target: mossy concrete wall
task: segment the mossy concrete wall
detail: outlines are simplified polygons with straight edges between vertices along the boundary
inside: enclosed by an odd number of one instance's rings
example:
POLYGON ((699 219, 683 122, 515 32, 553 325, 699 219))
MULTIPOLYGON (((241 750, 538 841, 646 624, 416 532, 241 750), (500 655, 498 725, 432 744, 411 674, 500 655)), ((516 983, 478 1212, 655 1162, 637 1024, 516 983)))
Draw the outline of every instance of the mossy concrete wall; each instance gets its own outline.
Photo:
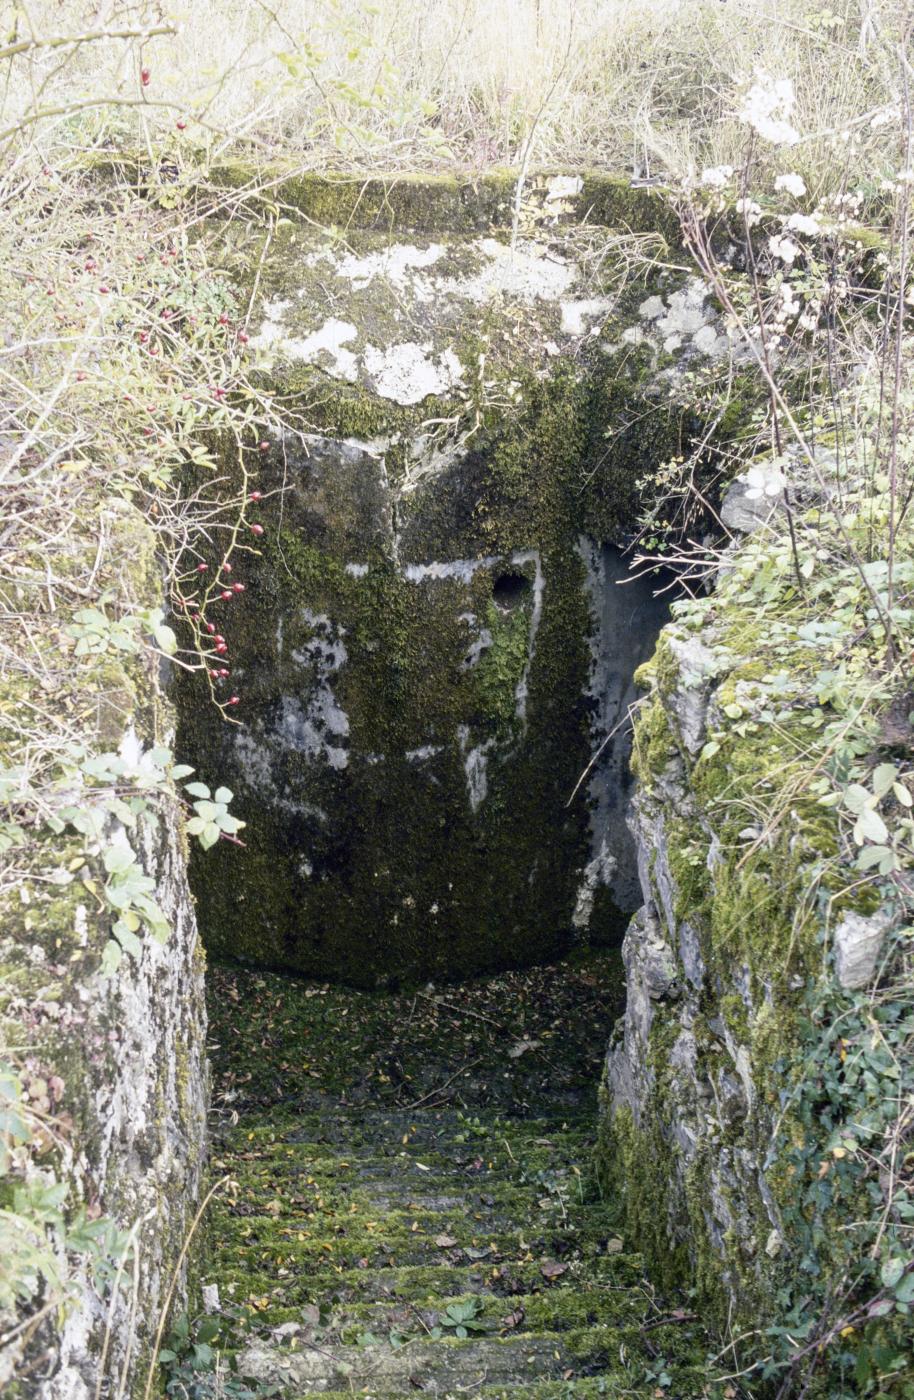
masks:
MULTIPOLYGON (((815 721, 821 653, 799 636, 790 654, 773 661, 770 614, 761 620, 746 582, 742 589, 677 604, 651 661, 637 675, 643 694, 634 737, 633 765, 638 785, 632 815, 644 901, 624 938, 627 1008, 609 1049, 603 1093, 600 1169, 624 1210, 626 1235, 664 1280, 692 1290, 697 1306, 722 1329, 751 1331, 784 1322, 785 1298, 827 1289, 828 1232, 810 1206, 800 1151, 825 1151, 835 1113, 822 1092, 822 1125, 802 1123, 796 1103, 817 1081, 810 1054, 811 988, 859 989, 872 981, 891 920, 873 891, 840 866, 839 823, 833 808, 821 805, 811 780, 810 717, 815 721)), ((820 1208, 838 1239, 869 1206, 822 1188, 820 1208)), ((748 511, 741 486, 721 513, 755 530, 773 509, 748 511)), ((744 582, 738 551, 726 567, 744 582)))
MULTIPOLYGON (((202 953, 187 878, 187 846, 176 798, 134 819, 128 839, 171 932, 164 944, 142 932, 139 955, 124 956, 117 971, 105 973, 102 958, 116 915, 100 895, 108 877, 102 858, 105 845, 128 835, 113 815, 96 841, 48 829, 20 855, 26 870, 17 893, 3 900, 0 942, 0 1039, 18 1070, 25 1097, 49 1128, 43 1140, 14 1152, 2 1185, 29 1193, 62 1192, 48 1219, 107 1221, 123 1234, 112 1254, 102 1238, 98 1251, 107 1258, 109 1287, 93 1276, 85 1251, 59 1261, 68 1285, 66 1302, 41 1314, 41 1293, 33 1303, 37 1324, 16 1329, 8 1315, 1 1320, 13 1339, 0 1358, 0 1389, 13 1400, 90 1400, 99 1394, 142 1394, 159 1314, 174 1279, 182 1297, 181 1252, 195 1207, 205 1160, 208 1083, 202 953)), ((174 740, 174 712, 163 691, 159 657, 119 652, 73 660, 73 644, 66 634, 67 607, 59 601, 43 662, 60 689, 45 693, 44 710, 66 744, 74 720, 70 690, 77 675, 81 740, 87 751, 119 755, 127 763, 123 807, 132 792, 143 793, 143 753, 174 740)), ((99 530, 111 546, 95 582, 126 612, 160 606, 161 577, 152 534, 138 511, 124 503, 103 502, 94 518, 86 505, 68 544, 95 557, 99 530)), ((0 762, 16 729, 9 728, 9 700, 16 695, 17 675, 11 666, 4 677, 0 709, 0 762)), ((82 601, 77 593, 68 608, 71 617, 82 601)), ((40 1213, 30 1218, 41 1236, 40 1213)))
MULTIPOLYGON (((577 781, 624 708, 632 672, 649 650, 664 612, 649 580, 619 588, 603 549, 628 538, 643 470, 680 452, 697 425, 672 388, 685 360, 720 355, 723 340, 702 287, 658 272, 656 287, 613 287, 583 264, 566 225, 588 187, 577 177, 533 182, 522 232, 500 225, 515 206, 494 196, 484 238, 440 206, 441 189, 408 184, 413 209, 425 205, 436 236, 381 232, 372 193, 330 183, 321 189, 320 226, 292 219, 283 227, 258 265, 258 298, 250 320, 259 374, 285 412, 267 454, 245 456, 263 498, 257 558, 244 558, 245 595, 212 612, 229 649, 239 725, 214 726, 202 681, 184 686, 183 752, 231 786, 247 826, 244 849, 216 849, 195 874, 204 937, 218 954, 361 982, 466 973, 553 956, 578 938, 619 939, 634 902, 631 841, 621 817, 626 779, 624 728, 572 801, 577 781)), ((625 192, 612 181, 603 193, 607 208, 625 192)), ((644 191, 628 191, 643 217, 644 191)), ((306 209, 318 213, 312 181, 306 209)))

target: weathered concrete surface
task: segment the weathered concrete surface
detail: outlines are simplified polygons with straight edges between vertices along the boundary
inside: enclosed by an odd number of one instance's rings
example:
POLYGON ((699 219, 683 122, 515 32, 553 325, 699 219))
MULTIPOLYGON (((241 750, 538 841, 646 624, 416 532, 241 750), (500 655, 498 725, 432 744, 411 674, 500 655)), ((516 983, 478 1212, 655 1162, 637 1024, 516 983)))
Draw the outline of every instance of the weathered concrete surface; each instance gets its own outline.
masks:
MULTIPOLYGON (((61 1261, 70 1299, 0 1353, 0 1388, 14 1400, 92 1400, 99 1394, 131 1393, 145 1381, 152 1338, 195 1208, 205 1156, 208 1091, 202 954, 187 878, 187 852, 177 800, 163 800, 159 822, 142 815, 128 831, 110 817, 99 841, 49 834, 30 848, 35 878, 28 876, 2 910, 0 1015, 4 1046, 10 1046, 28 1102, 48 1115, 49 1135, 15 1151, 6 1183, 37 1189, 60 1187, 62 1218, 107 1221, 124 1236, 120 1244, 104 1238, 98 1243, 114 1288, 90 1275, 86 1248, 61 1261), (140 956, 124 956, 117 972, 104 976, 100 962, 115 916, 99 895, 106 878, 100 851, 110 841, 128 841, 172 931, 164 944, 140 931, 140 956)), ((87 718, 83 736, 90 752, 115 751, 128 763, 122 790, 143 792, 143 754, 174 739, 174 714, 161 689, 158 658, 122 655, 84 666, 81 710, 87 718)), ((137 511, 106 507, 112 557, 130 561, 120 574, 134 606, 157 606, 162 580, 150 534, 137 511)), ((49 665, 73 666, 71 649, 49 659, 49 665)), ((183 1296, 183 1276, 178 1271, 176 1297, 183 1296)), ((15 1319, 2 1318, 2 1331, 12 1330, 15 1319)), ((31 1311, 42 1307, 40 1290, 31 1311)))
MULTIPOLYGON (((454 975, 549 956, 579 938, 617 939, 636 901, 631 841, 623 818, 628 796, 625 716, 634 668, 646 657, 666 610, 650 579, 616 586, 627 567, 607 549, 626 540, 643 471, 678 451, 695 425, 676 397, 687 365, 711 363, 723 340, 706 289, 695 280, 659 273, 656 293, 609 284, 543 210, 517 228, 407 236, 350 228, 345 238, 299 225, 282 230, 263 265, 251 325, 260 371, 302 430, 273 429, 271 451, 248 464, 264 497, 259 558, 244 560, 245 597, 212 614, 228 642, 239 724, 218 735, 197 718, 192 688, 183 701, 185 750, 225 777, 248 821, 244 852, 216 852, 198 876, 201 918, 209 946, 225 955, 360 981, 454 975), (570 797, 608 729, 622 726, 571 803, 570 797)), ((540 192, 546 206, 581 190, 546 185, 540 192)))

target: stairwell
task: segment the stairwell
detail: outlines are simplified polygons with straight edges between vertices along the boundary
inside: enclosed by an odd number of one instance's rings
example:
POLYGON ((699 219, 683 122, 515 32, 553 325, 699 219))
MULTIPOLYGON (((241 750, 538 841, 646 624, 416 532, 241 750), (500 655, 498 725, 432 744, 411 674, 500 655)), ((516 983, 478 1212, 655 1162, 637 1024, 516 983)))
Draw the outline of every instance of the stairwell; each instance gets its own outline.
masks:
POLYGON ((397 994, 358 992, 269 974, 216 968, 209 981, 218 1121, 213 1153, 213 1179, 224 1181, 213 1206, 199 1282, 219 1330, 212 1363, 228 1394, 412 1396, 549 1397, 705 1395, 703 1336, 683 1299, 659 1299, 614 1226, 612 1203, 601 1198, 593 1170, 596 1085, 621 979, 614 952, 576 963, 509 973, 460 986, 397 994))

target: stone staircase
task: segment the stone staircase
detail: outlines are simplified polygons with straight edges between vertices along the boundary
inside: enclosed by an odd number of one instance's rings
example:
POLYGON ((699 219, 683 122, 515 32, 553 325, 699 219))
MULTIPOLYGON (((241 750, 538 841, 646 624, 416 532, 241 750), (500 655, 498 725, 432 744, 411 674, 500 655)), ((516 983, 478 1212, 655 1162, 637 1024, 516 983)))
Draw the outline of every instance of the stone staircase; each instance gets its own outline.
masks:
POLYGON ((311 1395, 535 1397, 704 1396, 704 1339, 684 1304, 659 1300, 613 1225, 611 1205, 601 1200, 591 1170, 600 1048, 609 1028, 605 987, 616 985, 616 961, 605 956, 572 969, 535 969, 457 989, 384 997, 222 969, 212 980, 214 1049, 222 1116, 212 1167, 225 1181, 213 1210, 201 1282, 210 1305, 218 1299, 224 1355, 253 1390, 290 1399, 311 1395))

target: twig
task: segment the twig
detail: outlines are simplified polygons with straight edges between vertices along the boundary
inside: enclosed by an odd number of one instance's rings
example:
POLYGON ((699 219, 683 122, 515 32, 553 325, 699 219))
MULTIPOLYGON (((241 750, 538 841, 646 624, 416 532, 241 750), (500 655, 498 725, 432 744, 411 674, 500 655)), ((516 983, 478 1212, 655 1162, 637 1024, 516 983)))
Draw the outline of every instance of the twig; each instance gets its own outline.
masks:
POLYGON ((417 1100, 404 1106, 404 1111, 409 1111, 424 1104, 431 1098, 442 1093, 462 1074, 479 1064, 482 1060, 477 1059, 464 1065, 457 1071, 443 1084, 430 1091, 417 1100))

